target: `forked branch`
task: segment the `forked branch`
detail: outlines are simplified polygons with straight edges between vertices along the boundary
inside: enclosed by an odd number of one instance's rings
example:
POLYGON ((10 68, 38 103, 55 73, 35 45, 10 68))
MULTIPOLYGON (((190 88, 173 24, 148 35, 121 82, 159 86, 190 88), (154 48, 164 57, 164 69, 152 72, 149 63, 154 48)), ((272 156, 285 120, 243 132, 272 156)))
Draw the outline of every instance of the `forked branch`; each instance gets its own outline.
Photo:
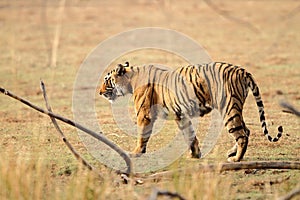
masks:
POLYGON ((248 161, 248 162, 228 163, 224 163, 209 165, 200 166, 200 168, 204 171, 219 171, 219 172, 235 170, 250 169, 291 169, 300 170, 300 162, 294 161, 296 162, 288 161, 248 161))
POLYGON ((127 166, 126 172, 117 172, 120 173, 124 173, 128 175, 132 174, 132 163, 130 158, 126 152, 119 147, 113 143, 102 134, 98 134, 91 130, 85 127, 78 123, 47 110, 45 110, 20 97, 16 95, 1 87, 0 88, 0 92, 10 97, 15 99, 28 106, 44 114, 59 120, 79 129, 100 141, 104 143, 118 153, 124 160, 127 166))
MULTIPOLYGON (((55 118, 50 116, 50 118, 55 128, 60 135, 63 141, 75 157, 77 160, 81 161, 81 163, 89 169, 95 171, 95 168, 86 161, 73 147, 67 139, 62 131, 59 126, 55 118)), ((49 112, 52 112, 52 109, 49 103, 46 91, 45 85, 41 79, 40 83, 41 89, 43 93, 43 96, 45 101, 46 107, 49 112)), ((100 174, 98 175, 101 177, 102 177, 100 174)))

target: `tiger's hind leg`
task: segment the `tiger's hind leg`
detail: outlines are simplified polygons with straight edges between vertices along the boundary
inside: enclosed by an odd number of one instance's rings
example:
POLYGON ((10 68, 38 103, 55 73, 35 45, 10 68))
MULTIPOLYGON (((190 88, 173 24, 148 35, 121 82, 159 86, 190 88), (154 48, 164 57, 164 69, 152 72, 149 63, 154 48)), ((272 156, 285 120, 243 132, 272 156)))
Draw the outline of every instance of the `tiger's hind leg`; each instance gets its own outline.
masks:
MULTIPOLYGON (((236 156, 237 151, 238 147, 238 143, 236 143, 230 150, 228 150, 227 155, 228 159, 230 157, 236 156)), ((246 133, 248 136, 249 139, 250 131, 245 125, 246 133)))
POLYGON ((193 128, 192 123, 189 118, 183 117, 177 117, 176 120, 176 122, 180 131, 183 133, 185 140, 188 144, 191 151, 191 157, 194 158, 201 158, 201 152, 199 146, 199 142, 195 134, 195 132, 193 128))
POLYGON ((236 143, 229 151, 228 149, 227 156, 228 158, 231 157, 235 156, 237 152, 237 150, 238 144, 236 143))
POLYGON ((248 140, 250 133, 249 129, 246 127, 241 116, 242 115, 237 114, 233 117, 229 118, 225 124, 226 127, 230 135, 235 139, 236 143, 227 153, 228 159, 228 161, 233 162, 239 162, 243 157, 246 152, 248 143, 248 140))

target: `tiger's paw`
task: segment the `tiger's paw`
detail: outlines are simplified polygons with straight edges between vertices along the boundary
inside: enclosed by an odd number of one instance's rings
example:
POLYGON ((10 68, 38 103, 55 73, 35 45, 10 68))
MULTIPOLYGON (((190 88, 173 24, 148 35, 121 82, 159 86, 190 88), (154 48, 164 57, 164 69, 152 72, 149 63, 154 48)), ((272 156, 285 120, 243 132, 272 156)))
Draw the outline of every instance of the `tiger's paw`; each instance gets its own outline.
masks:
POLYGON ((137 153, 131 152, 130 154, 129 152, 129 157, 132 158, 137 158, 141 156, 142 156, 143 153, 137 153))
POLYGON ((200 159, 202 155, 201 156, 201 152, 197 153, 193 152, 191 154, 191 158, 193 158, 200 159))
POLYGON ((144 152, 145 154, 146 150, 145 148, 142 148, 138 146, 130 153, 129 152, 129 156, 133 158, 140 157, 144 152))
POLYGON ((228 158, 233 157, 236 155, 237 151, 235 150, 230 150, 227 152, 227 156, 228 158))
POLYGON ((230 157, 226 160, 229 162, 238 162, 241 160, 239 159, 235 156, 232 157, 230 157))
POLYGON ((237 145, 234 145, 231 149, 227 151, 227 156, 228 158, 236 156, 237 150, 237 145))
POLYGON ((200 154, 196 155, 191 155, 191 158, 196 159, 200 159, 201 158, 201 154, 199 155, 200 154))

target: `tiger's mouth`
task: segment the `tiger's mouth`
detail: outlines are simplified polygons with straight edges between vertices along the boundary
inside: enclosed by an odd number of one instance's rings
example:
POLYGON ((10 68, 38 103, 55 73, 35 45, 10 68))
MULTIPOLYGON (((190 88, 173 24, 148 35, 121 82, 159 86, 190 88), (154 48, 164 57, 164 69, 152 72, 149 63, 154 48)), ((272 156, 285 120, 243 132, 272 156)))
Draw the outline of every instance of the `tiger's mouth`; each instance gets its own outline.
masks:
POLYGON ((103 97, 109 101, 111 101, 116 100, 114 99, 118 96, 114 93, 112 92, 114 91, 107 91, 103 92, 100 92, 99 95, 103 97))
POLYGON ((112 103, 117 97, 124 96, 124 94, 122 90, 118 90, 117 88, 113 88, 115 89, 104 91, 106 92, 99 92, 99 95, 103 97, 112 103))

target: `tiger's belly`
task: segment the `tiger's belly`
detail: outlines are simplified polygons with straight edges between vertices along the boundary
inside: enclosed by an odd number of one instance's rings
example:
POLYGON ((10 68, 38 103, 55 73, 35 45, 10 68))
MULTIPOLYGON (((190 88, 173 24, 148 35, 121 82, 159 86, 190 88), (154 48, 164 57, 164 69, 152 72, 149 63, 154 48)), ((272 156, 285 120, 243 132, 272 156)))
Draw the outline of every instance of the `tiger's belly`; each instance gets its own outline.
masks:
POLYGON ((211 112, 212 108, 210 105, 204 105, 192 104, 192 106, 187 107, 189 106, 180 105, 176 107, 175 105, 169 106, 163 106, 159 105, 159 106, 156 105, 154 106, 155 112, 159 118, 167 119, 168 120, 172 120, 179 117, 181 118, 186 117, 192 118, 195 117, 202 117, 207 114, 211 112))

